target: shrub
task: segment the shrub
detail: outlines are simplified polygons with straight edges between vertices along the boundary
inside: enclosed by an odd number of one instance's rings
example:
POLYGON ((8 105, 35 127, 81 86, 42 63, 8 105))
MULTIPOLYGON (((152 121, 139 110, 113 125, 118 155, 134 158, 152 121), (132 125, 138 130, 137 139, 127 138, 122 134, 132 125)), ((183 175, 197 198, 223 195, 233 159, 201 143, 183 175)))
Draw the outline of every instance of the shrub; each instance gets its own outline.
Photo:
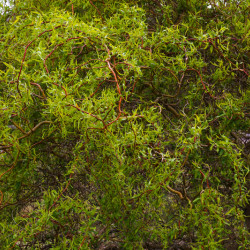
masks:
POLYGON ((30 0, 16 2, 12 9, 5 9, 0 18, 0 127, 0 184, 1 230, 0 245, 7 248, 49 249, 212 249, 247 248, 249 244, 244 208, 248 206, 249 140, 249 38, 249 1, 206 1, 202 0, 106 1, 76 0, 68 1, 30 0))

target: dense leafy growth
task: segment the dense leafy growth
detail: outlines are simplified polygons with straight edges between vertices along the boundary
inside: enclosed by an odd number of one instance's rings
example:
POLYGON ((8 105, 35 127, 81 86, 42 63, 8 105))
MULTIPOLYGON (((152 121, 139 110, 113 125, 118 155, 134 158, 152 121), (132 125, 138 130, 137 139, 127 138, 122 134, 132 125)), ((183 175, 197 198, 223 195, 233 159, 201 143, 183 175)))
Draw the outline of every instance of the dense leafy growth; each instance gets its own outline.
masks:
POLYGON ((30 249, 227 249, 244 249, 249 246, 246 211, 250 209, 248 204, 249 140, 249 82, 250 34, 249 1, 161 0, 106 0, 67 0, 25 0, 16 2, 12 9, 5 9, 0 18, 0 232, 0 244, 3 248, 30 249))

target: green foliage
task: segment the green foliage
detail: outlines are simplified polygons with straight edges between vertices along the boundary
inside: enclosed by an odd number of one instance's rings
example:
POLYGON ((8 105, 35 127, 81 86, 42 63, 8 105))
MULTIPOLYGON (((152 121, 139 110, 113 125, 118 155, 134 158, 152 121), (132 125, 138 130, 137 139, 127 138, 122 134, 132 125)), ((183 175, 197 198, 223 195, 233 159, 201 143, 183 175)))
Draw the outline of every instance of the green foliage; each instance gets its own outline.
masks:
POLYGON ((69 1, 31 0, 27 1, 16 1, 12 10, 6 9, 0 17, 0 226, 1 230, 0 245, 5 248, 54 249, 141 249, 180 249, 183 244, 191 249, 245 249, 250 245, 244 209, 248 204, 249 170, 249 56, 249 1, 213 1, 211 6, 204 0, 106 1, 75 0, 69 1), (244 133, 248 139, 242 140, 244 133))

